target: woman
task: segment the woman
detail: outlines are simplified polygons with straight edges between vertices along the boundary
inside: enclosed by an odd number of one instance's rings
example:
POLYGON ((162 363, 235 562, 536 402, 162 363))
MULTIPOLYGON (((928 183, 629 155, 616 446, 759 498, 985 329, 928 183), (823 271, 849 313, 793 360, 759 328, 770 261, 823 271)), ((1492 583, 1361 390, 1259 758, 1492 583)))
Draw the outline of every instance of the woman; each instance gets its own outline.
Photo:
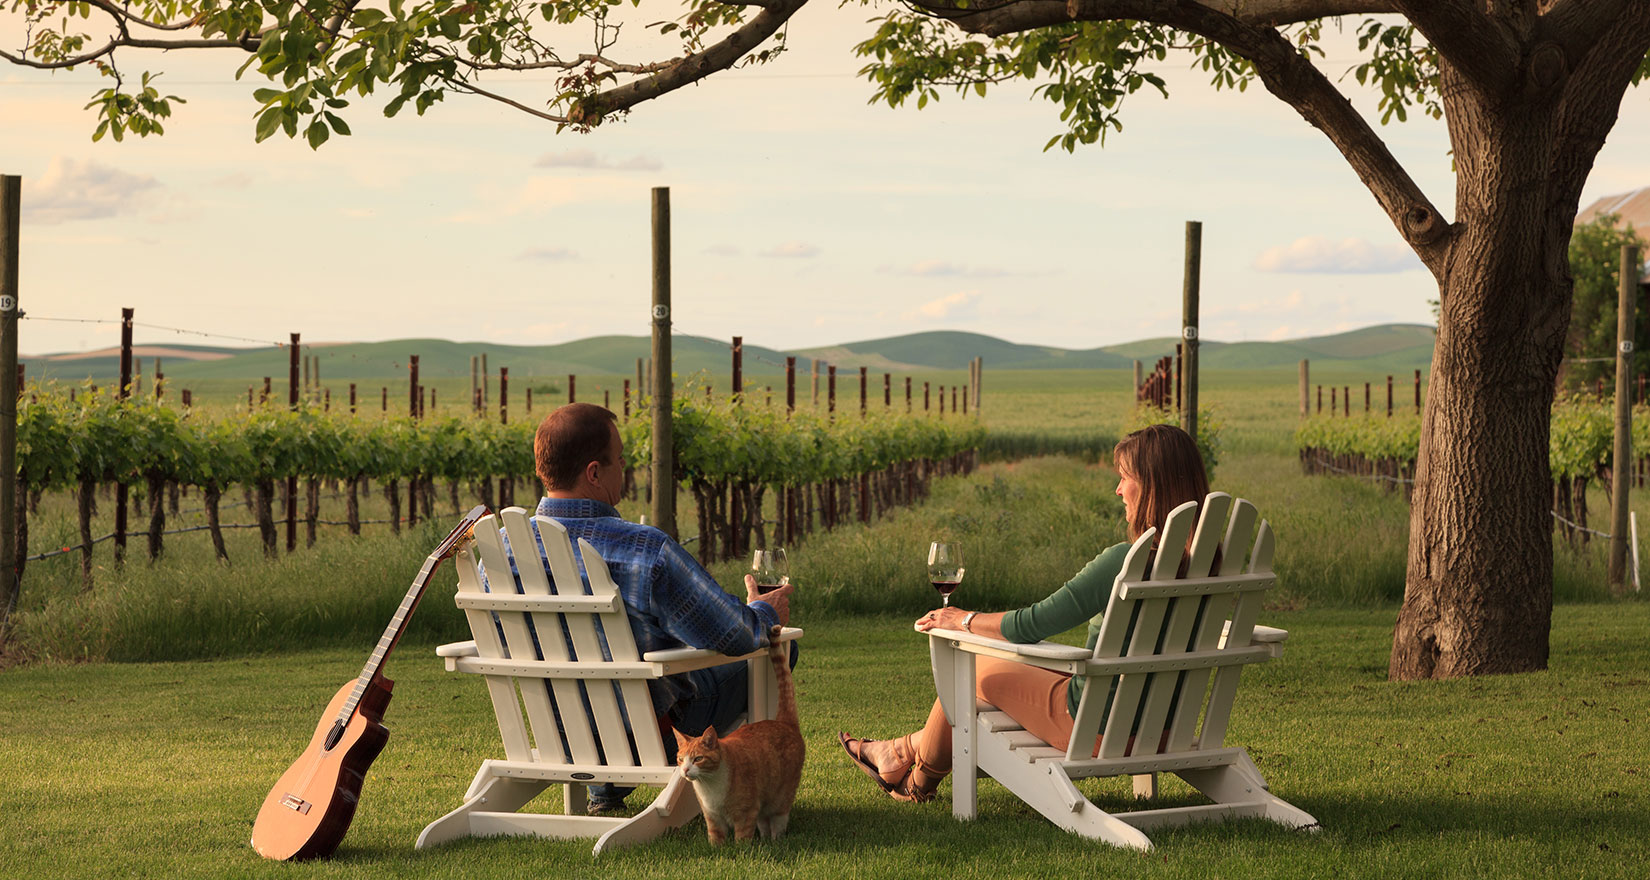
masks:
MULTIPOLYGON (((1119 480, 1115 493, 1122 497, 1130 541, 1109 546, 1057 591, 1034 605, 1004 613, 980 613, 952 606, 935 609, 917 620, 916 628, 961 630, 1018 643, 1034 643, 1090 620, 1087 645, 1092 650, 1098 636, 1099 622, 1132 541, 1152 527, 1161 534, 1169 512, 1186 501, 1201 502, 1210 490, 1201 457, 1191 437, 1175 426, 1154 425, 1128 435, 1113 450, 1119 480)), ((1026 729, 1057 749, 1067 749, 1084 680, 1069 675, 979 655, 976 659, 977 695, 1011 716, 1026 729)), ((916 802, 930 801, 951 767, 952 731, 937 700, 922 729, 894 740, 859 740, 842 733, 838 737, 851 760, 888 794, 898 800, 916 802)))

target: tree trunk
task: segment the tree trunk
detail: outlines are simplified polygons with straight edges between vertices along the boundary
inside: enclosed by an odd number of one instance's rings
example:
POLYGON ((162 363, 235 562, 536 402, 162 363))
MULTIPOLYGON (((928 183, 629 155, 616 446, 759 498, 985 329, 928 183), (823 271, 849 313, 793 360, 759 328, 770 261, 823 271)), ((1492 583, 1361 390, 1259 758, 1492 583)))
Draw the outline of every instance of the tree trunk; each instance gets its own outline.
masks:
POLYGON ((306 528, 306 548, 312 548, 316 540, 320 488, 318 478, 311 477, 306 480, 305 488, 306 494, 305 524, 306 528))
POLYGON ((389 509, 389 518, 393 534, 399 535, 401 530, 399 480, 391 479, 383 484, 383 490, 389 509))
POLYGON ((151 472, 147 477, 148 499, 150 510, 150 520, 148 532, 148 558, 151 563, 157 560, 163 552, 163 538, 166 516, 166 481, 164 476, 157 472, 151 472))
POLYGON ((363 478, 358 476, 347 481, 348 487, 346 502, 346 517, 350 534, 355 537, 360 535, 360 503, 359 496, 363 478))
POLYGON ((208 481, 203 488, 203 500, 207 517, 208 527, 217 559, 225 563, 229 562, 220 523, 221 487, 214 481, 208 481))
POLYGON ((274 558, 277 554, 277 534, 272 511, 272 506, 275 492, 273 479, 258 479, 255 485, 255 499, 254 508, 256 520, 263 543, 265 558, 274 558))
POLYGON ((93 585, 92 564, 92 546, 91 523, 95 507, 96 482, 90 478, 81 478, 76 494, 77 506, 77 516, 80 540, 82 577, 82 591, 90 591, 93 585))

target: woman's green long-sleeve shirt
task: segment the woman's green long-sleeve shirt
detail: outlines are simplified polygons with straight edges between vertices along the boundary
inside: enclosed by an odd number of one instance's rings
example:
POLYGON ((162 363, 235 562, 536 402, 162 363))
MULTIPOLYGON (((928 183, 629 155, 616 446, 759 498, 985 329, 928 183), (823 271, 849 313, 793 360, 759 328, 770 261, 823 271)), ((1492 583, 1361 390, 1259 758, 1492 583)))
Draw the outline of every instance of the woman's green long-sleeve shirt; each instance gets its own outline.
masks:
MULTIPOLYGON (((1061 588, 1035 604, 1005 614, 1000 627, 1006 640, 1018 643, 1034 643, 1073 628, 1084 621, 1088 622, 1086 647, 1092 651, 1096 644, 1104 614, 1116 579, 1126 558, 1130 544, 1124 542, 1108 547, 1087 564, 1061 588)), ((1075 717, 1084 682, 1083 678, 1075 676, 1067 686, 1068 711, 1075 717)))

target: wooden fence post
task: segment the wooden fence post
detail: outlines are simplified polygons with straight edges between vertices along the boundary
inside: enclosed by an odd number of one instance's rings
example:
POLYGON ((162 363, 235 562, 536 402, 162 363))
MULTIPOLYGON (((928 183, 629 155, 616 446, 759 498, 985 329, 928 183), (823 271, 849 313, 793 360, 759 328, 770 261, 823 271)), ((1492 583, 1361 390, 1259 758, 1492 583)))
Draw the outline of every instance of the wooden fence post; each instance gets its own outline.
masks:
POLYGON ((863 419, 867 413, 868 377, 868 368, 864 366, 859 367, 860 413, 863 419))
POLYGON ((627 422, 630 416, 631 396, 631 380, 627 378, 623 382, 623 417, 627 422))
POLYGON ((500 367, 499 398, 499 411, 501 424, 508 424, 508 367, 500 367))
POLYGON ((1181 418, 1181 427, 1193 438, 1197 437, 1199 320, 1201 241, 1202 224, 1198 221, 1186 221, 1185 246, 1182 337, 1184 346, 1181 366, 1184 405, 1181 418))
POLYGON ((1386 386, 1386 414, 1389 419, 1393 414, 1393 376, 1388 375, 1386 386))
POLYGON ((796 360, 795 356, 787 356, 785 370, 787 415, 795 411, 795 394, 796 360))
MULTIPOLYGON (((134 309, 123 307, 121 329, 120 384, 117 396, 122 401, 130 397, 132 378, 132 328, 134 309)), ((117 567, 123 564, 127 543, 128 509, 129 494, 127 484, 122 480, 117 480, 116 491, 116 516, 114 546, 114 557, 117 567)), ((268 392, 266 379, 266 397, 268 392)))
POLYGON ((735 405, 739 405, 742 401, 743 390, 742 349, 742 336, 734 336, 731 348, 732 370, 730 397, 735 405))
MULTIPOLYGON (((300 334, 291 332, 289 355, 289 409, 295 412, 298 408, 300 399, 300 361, 301 355, 300 334)), ((286 484, 286 548, 288 553, 295 552, 297 540, 297 476, 293 474, 288 476, 286 484)))
POLYGON ((908 415, 912 410, 912 379, 908 375, 904 380, 904 384, 906 408, 908 415))
POLYGON ((1414 372, 1414 403, 1417 414, 1421 413, 1421 371, 1417 368, 1414 372))
POLYGON ((891 378, 891 374, 884 372, 884 397, 885 409, 891 409, 891 395, 892 391, 891 378))
POLYGON ((652 188, 651 216, 652 246, 652 445, 653 457, 650 479, 653 525, 674 539, 678 537, 676 519, 676 481, 674 473, 672 418, 671 338, 670 215, 668 187, 652 188))
POLYGON ((830 416, 834 418, 836 395, 836 365, 828 365, 828 378, 827 411, 830 416))
POLYGON ((1632 454, 1631 425, 1632 414, 1631 387, 1634 362, 1636 297, 1639 271, 1638 248, 1624 243, 1621 253, 1618 283, 1618 333, 1616 361, 1615 414, 1611 491, 1612 525, 1609 550, 1608 581, 1614 593, 1620 595, 1625 592, 1626 575, 1631 459, 1632 454))
POLYGON ((1300 414, 1303 418, 1310 415, 1309 385, 1309 363, 1307 359, 1301 359, 1299 366, 1299 390, 1300 414))
POLYGON ((576 402, 576 374, 568 374, 568 403, 572 403, 576 402))
POLYGON ((17 604, 20 591, 18 557, 22 555, 17 538, 17 470, 16 451, 19 386, 17 382, 18 314, 20 267, 20 232, 21 176, 0 175, 0 646, 9 640, 11 615, 17 604))

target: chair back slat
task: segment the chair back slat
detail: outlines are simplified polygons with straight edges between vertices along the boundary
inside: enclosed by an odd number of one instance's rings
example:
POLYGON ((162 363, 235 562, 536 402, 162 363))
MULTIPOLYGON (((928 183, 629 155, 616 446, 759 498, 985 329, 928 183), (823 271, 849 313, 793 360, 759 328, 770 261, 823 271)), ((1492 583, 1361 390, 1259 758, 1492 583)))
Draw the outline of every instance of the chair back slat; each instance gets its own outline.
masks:
MULTIPOLYGON (((1216 748, 1223 743, 1231 710, 1240 681, 1242 669, 1241 665, 1220 668, 1215 676, 1203 728, 1197 740, 1201 748, 1216 748)), ((1261 610, 1264 593, 1256 591, 1239 594, 1232 613, 1226 641, 1226 648, 1246 647, 1251 645, 1254 626, 1261 610)), ((1274 540, 1269 524, 1262 520, 1250 559, 1249 572, 1254 573, 1270 572, 1274 540)))
POLYGON ((1192 542, 1191 557, 1186 573, 1186 577, 1203 577, 1209 574, 1216 552, 1220 548, 1233 499, 1229 494, 1222 492, 1211 492, 1199 508, 1197 525, 1192 542))
MULTIPOLYGON (((1210 676, 1210 669, 1199 669, 1186 674, 1177 703, 1172 712, 1167 751, 1182 751, 1190 748, 1194 740, 1210 676)), ((1218 575, 1233 575, 1241 572, 1254 531, 1257 515, 1253 504, 1243 499, 1236 499, 1232 504, 1223 542, 1218 575)), ((1211 595, 1206 601, 1203 614, 1190 645, 1190 650, 1197 651, 1215 650, 1234 603, 1234 595, 1211 595)))
MULTIPOLYGON (((490 590, 502 594, 521 593, 526 587, 511 575, 510 557, 499 531, 500 525, 508 526, 508 511, 503 511, 490 522, 486 519, 478 523, 475 540, 490 590)), ((518 682, 522 702, 540 758, 559 762, 564 760, 564 753, 550 702, 542 687, 531 681, 518 682)), ((507 656, 513 659, 543 660, 555 658, 544 655, 535 643, 527 614, 519 611, 495 609, 493 613, 502 632, 507 656)), ((554 640, 547 640, 549 647, 554 645, 554 640)))
MULTIPOLYGON (((1094 652, 1095 659, 1158 657, 1173 662, 1174 655, 1249 647, 1268 578, 1255 583, 1222 581, 1240 574, 1268 574, 1275 541, 1267 523, 1259 523, 1252 503, 1212 492, 1200 505, 1191 501, 1170 511, 1153 560, 1149 532, 1134 543, 1112 590, 1094 652), (1195 579, 1172 597, 1160 596, 1161 588, 1138 586, 1149 566, 1151 581, 1195 579), (1231 634, 1221 642, 1223 627, 1231 634)), ((1090 757, 1096 732, 1100 734, 1098 758, 1110 759, 1214 748, 1221 746, 1244 664, 1247 657, 1213 668, 1142 673, 1092 673, 1085 684, 1066 757, 1072 760, 1090 757), (1099 715, 1109 693, 1112 699, 1103 719, 1099 715)))
MULTIPOLYGON (((1099 755, 1103 758, 1123 757, 1129 753, 1131 738, 1139 725, 1148 686, 1154 679, 1153 673, 1133 673, 1119 676, 1114 699, 1103 729, 1099 755)), ((1152 579, 1172 579, 1177 576, 1196 515, 1198 503, 1186 502, 1170 510, 1152 567, 1152 579)), ((1130 613, 1134 620, 1134 627, 1125 656, 1149 656, 1159 652, 1163 644, 1167 616, 1174 598, 1154 598, 1136 602, 1130 613)))
MULTIPOLYGON (((1122 656, 1133 604, 1121 599, 1117 583, 1142 579, 1150 562, 1152 542, 1156 534, 1155 528, 1150 528, 1135 540, 1127 554, 1122 568, 1117 577, 1101 620, 1101 627, 1092 656, 1098 659, 1108 659, 1122 656)), ((1096 677, 1090 679, 1080 699, 1067 756, 1071 760, 1094 757, 1093 741, 1098 734, 1105 710, 1109 679, 1096 677)))
MULTIPOLYGON (((507 759, 522 761, 531 759, 531 747, 513 680, 507 676, 485 675, 485 680, 500 732, 507 759)), ((506 659, 508 655, 489 611, 470 607, 464 612, 476 642, 479 656, 490 659, 506 659)), ((485 594, 476 569, 476 555, 468 546, 456 552, 455 563, 458 579, 457 592, 461 594, 485 594)), ((478 522, 476 528, 477 532, 496 528, 490 515, 478 522)))
MULTIPOLYGON (((593 728, 602 746, 599 756, 593 748, 588 755, 581 756, 579 747, 574 748, 575 756, 583 762, 623 766, 636 766, 612 681, 592 678, 574 685, 584 696, 584 702, 566 699, 558 690, 556 707, 565 727, 593 728)), ((561 595, 586 595, 585 583, 580 576, 567 531, 558 521, 542 517, 530 522, 523 510, 514 516, 506 516, 506 526, 512 546, 535 547, 535 523, 553 581, 548 588, 561 595)), ((534 615, 542 641, 557 641, 553 638, 542 638, 545 633, 559 635, 564 629, 573 644, 568 660, 594 666, 611 661, 611 656, 605 654, 591 613, 581 612, 554 613, 542 612, 534 615)), ((536 567, 542 577, 544 564, 523 567, 536 567)), ((650 712, 645 721, 652 724, 650 712)))
MULTIPOLYGON (((655 722, 653 705, 646 686, 642 681, 629 679, 616 682, 620 701, 628 718, 637 756, 643 765, 659 766, 667 763, 659 728, 655 722)), ((619 612, 599 614, 599 622, 612 658, 618 662, 636 661, 641 659, 627 615, 619 612)), ((618 597, 622 606, 622 597, 605 561, 589 542, 580 537, 577 546, 591 594, 598 597, 618 597)), ((538 517, 541 533, 546 527, 544 523, 560 526, 545 517, 538 517)))

